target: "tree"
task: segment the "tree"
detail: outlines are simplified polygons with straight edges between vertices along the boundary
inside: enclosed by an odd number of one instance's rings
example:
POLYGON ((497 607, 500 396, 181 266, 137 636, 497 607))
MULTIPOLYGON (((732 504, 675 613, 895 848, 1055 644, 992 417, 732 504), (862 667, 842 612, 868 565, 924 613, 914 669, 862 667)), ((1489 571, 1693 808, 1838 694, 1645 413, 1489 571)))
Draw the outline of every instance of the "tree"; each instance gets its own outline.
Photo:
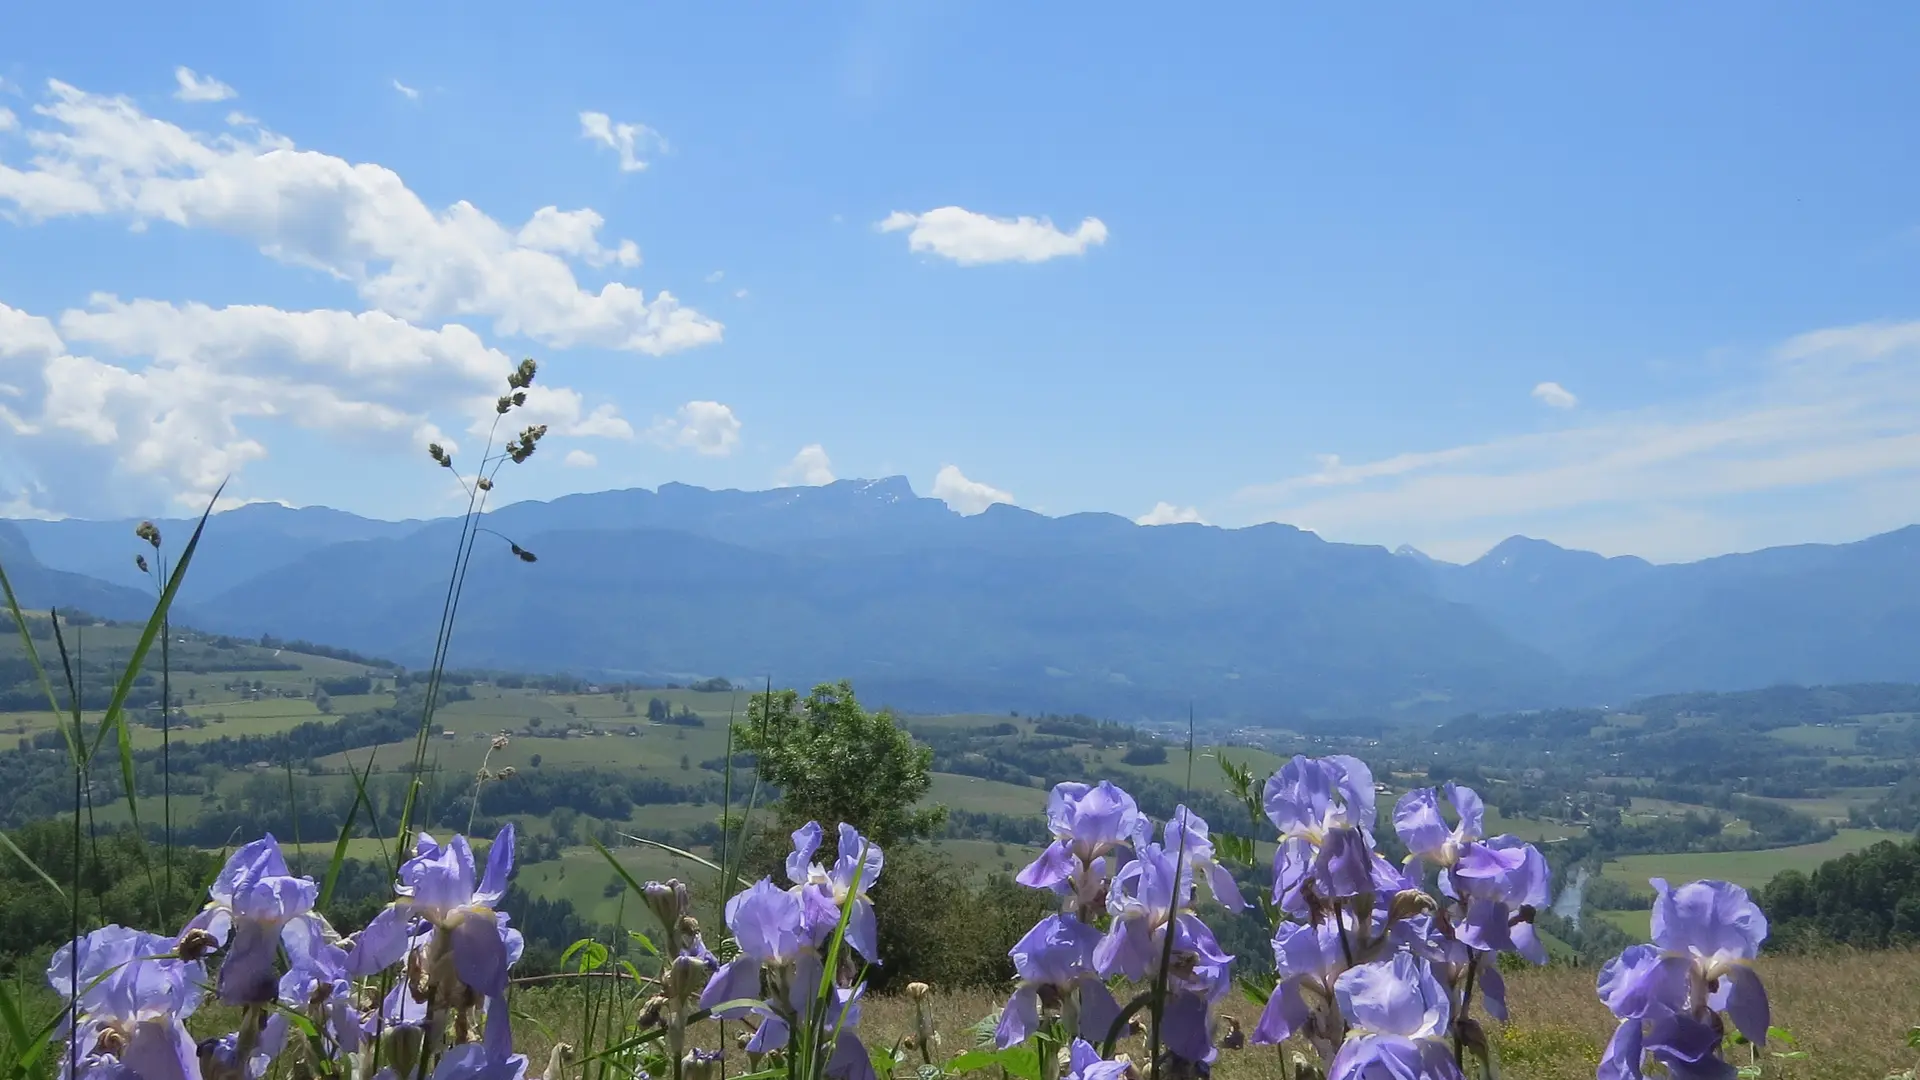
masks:
POLYGON ((819 685, 803 700, 792 689, 753 698, 745 724, 736 725, 735 744, 754 756, 760 776, 782 792, 778 808, 789 827, 816 820, 830 830, 839 822, 849 823, 883 846, 926 838, 945 821, 945 807, 915 808, 930 786, 932 748, 917 745, 889 711, 869 713, 857 701, 850 681, 819 685))

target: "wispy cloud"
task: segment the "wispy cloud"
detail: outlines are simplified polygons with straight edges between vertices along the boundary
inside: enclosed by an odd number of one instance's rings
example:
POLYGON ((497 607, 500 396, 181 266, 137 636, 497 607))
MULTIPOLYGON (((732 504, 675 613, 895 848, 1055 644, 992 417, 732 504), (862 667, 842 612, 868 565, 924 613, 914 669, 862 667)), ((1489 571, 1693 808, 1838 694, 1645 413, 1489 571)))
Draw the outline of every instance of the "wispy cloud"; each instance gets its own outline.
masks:
POLYGON ((643 171, 650 165, 644 156, 655 151, 664 153, 668 149, 666 141, 658 132, 642 124, 614 122, 607 113, 584 111, 579 114, 582 136, 617 151, 621 172, 643 171))
POLYGON ((728 405, 714 401, 690 401, 679 407, 674 416, 658 419, 648 433, 660 445, 678 449, 691 449, 704 456, 727 456, 737 448, 742 424, 728 405))
POLYGON ((592 453, 578 449, 574 449, 567 452, 563 459, 563 466, 583 469, 596 467, 598 463, 597 457, 592 453))
POLYGON ((681 304, 670 292, 647 293, 616 281, 591 290, 582 286, 567 259, 631 266, 639 262, 638 248, 622 243, 605 249, 592 237, 601 220, 595 212, 544 209, 520 228, 500 223, 466 200, 437 211, 428 207, 393 170, 307 149, 297 153, 291 140, 265 131, 208 137, 144 114, 134 102, 49 81, 49 102, 35 108, 44 121, 29 134, 46 148, 21 169, 0 161, 0 210, 32 220, 70 216, 102 216, 227 233, 249 241, 277 261, 323 271, 353 286, 372 307, 415 323, 454 318, 491 318, 497 332, 527 337, 557 348, 588 346, 661 354, 720 340, 721 324, 681 304))
POLYGON ((777 481, 780 486, 817 486, 831 483, 836 479, 829 456, 821 444, 815 443, 802 447, 790 462, 778 472, 777 481))
POLYGON ((418 100, 420 96, 420 90, 403 83, 398 78, 392 78, 391 83, 393 89, 410 100, 418 100))
POLYGON ((1150 526, 1189 523, 1207 524, 1195 507, 1181 507, 1161 500, 1145 514, 1135 519, 1136 524, 1150 526))
POLYGON ((1635 411, 1593 414, 1572 427, 1389 456, 1352 465, 1328 454, 1312 472, 1241 490, 1237 500, 1255 519, 1288 521, 1335 539, 1392 544, 1406 541, 1444 558, 1472 557, 1508 533, 1521 532, 1613 553, 1635 553, 1658 559, 1690 558, 1776 543, 1853 538, 1912 520, 1911 506, 1887 506, 1882 487, 1920 482, 1920 322, 1867 324, 1820 330, 1793 338, 1753 364, 1744 386, 1717 396, 1635 411), (1822 507, 1819 514, 1787 513, 1778 496, 1791 491, 1822 507))
POLYGON ((1531 392, 1531 396, 1542 403, 1556 409, 1571 409, 1577 406, 1579 398, 1558 383, 1549 381, 1537 384, 1531 392))
POLYGON ((184 66, 179 66, 174 71, 177 87, 173 96, 182 102, 199 103, 224 101, 236 97, 237 93, 232 87, 211 76, 203 76, 184 66))
POLYGON ((979 514, 995 503, 1014 504, 1016 500, 1010 493, 967 477, 958 467, 948 464, 939 469, 932 486, 932 496, 947 503, 950 508, 964 515, 979 514))
POLYGON ((1091 247, 1103 244, 1109 235, 1106 225, 1097 218, 1088 217, 1071 233, 1060 230, 1046 217, 997 218, 952 205, 916 214, 897 210, 875 226, 881 232, 907 231, 910 250, 937 255, 963 266, 1008 262, 1040 263, 1058 257, 1082 255, 1091 247))

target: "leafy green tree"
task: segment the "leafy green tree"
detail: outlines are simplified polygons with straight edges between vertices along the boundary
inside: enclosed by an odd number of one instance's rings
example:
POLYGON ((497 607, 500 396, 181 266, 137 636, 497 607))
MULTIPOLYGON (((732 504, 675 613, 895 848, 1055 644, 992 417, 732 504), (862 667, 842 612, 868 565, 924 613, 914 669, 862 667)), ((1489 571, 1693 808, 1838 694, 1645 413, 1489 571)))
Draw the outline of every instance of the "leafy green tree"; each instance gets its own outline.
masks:
POLYGON ((736 725, 735 745, 754 756, 760 776, 781 792, 779 807, 783 821, 791 827, 816 819, 829 829, 845 821, 882 846, 925 839, 944 823, 945 807, 915 808, 930 786, 933 750, 917 744, 889 711, 867 712, 857 701, 850 681, 817 685, 804 700, 792 689, 754 697, 745 723, 736 725))

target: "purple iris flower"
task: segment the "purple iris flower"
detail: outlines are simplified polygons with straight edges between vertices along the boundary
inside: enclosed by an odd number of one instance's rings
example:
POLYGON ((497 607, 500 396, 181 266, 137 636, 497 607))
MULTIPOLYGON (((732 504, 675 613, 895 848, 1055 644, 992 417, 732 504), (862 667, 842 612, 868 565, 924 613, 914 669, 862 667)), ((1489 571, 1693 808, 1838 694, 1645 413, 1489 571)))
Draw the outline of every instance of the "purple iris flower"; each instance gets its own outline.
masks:
POLYGON ((1368 766, 1353 757, 1337 755, 1319 759, 1296 756, 1269 778, 1263 790, 1263 806, 1280 833, 1280 850, 1275 861, 1274 901, 1289 913, 1305 919, 1313 913, 1313 898, 1342 899, 1374 892, 1374 858, 1370 833, 1376 819, 1374 783, 1368 766))
POLYGON ((1485 811, 1483 801, 1473 789, 1449 783, 1440 789, 1427 788, 1409 791, 1398 800, 1394 812, 1395 828, 1409 852, 1409 861, 1421 859, 1466 877, 1496 877, 1518 868, 1520 854, 1483 844, 1485 811), (1443 794, 1458 814, 1458 823, 1450 827, 1446 824, 1439 804, 1443 794))
MULTIPOLYGON (((1249 906, 1242 896, 1234 879, 1226 867, 1217 861, 1207 822, 1182 804, 1164 826, 1162 847, 1168 852, 1179 854, 1184 860, 1189 876, 1206 880, 1210 892, 1221 905, 1231 911, 1244 910, 1249 906)), ((1142 817, 1134 845, 1141 848, 1151 839, 1151 832, 1147 820, 1142 817)))
POLYGON ((1001 1050, 1026 1040, 1041 1026, 1040 1007, 1063 1007, 1063 1015, 1077 1010, 1077 1023, 1069 1024, 1082 1036, 1103 1040, 1120 1009, 1093 965, 1093 953, 1102 935, 1070 912, 1048 916, 1031 929, 1010 951, 1019 982, 1016 991, 1006 1005, 995 1034, 996 1044, 1001 1050))
POLYGON ((247 1053, 245 1063, 241 1059, 241 1039, 238 1032, 204 1040, 196 1047, 202 1080, 258 1080, 265 1075, 273 1059, 283 1048, 288 1027, 283 1018, 275 1014, 268 1022, 247 1053))
POLYGON ((1425 962, 1403 952, 1388 959, 1358 966, 1340 976, 1334 989, 1340 1010, 1351 1026, 1348 1037, 1331 1063, 1327 1080, 1463 1080, 1447 1040, 1452 1020, 1448 995, 1425 962))
POLYGON ((1210 1032, 1211 1008, 1230 989, 1232 956, 1224 953, 1209 928, 1191 911, 1194 889, 1192 868, 1181 865, 1177 856, 1155 843, 1139 847, 1136 858, 1118 871, 1106 900, 1112 926, 1093 952, 1095 969, 1107 977, 1120 973, 1138 982, 1157 979, 1162 958, 1167 953, 1166 934, 1173 933, 1167 985, 1172 992, 1163 1011, 1162 1030, 1169 1050, 1179 1058, 1208 1063, 1215 1055, 1210 1032))
MULTIPOLYGON (((514 863, 515 827, 511 823, 502 828, 489 849, 484 875, 475 883, 475 860, 465 836, 457 835, 443 848, 428 833, 419 834, 415 855, 400 867, 399 903, 374 921, 391 920, 383 926, 380 944, 391 950, 395 921, 405 928, 408 915, 426 920, 435 928, 427 963, 429 983, 445 983, 450 975, 478 996, 492 998, 505 994, 510 958, 509 939, 494 908, 504 896, 514 863)), ((364 935, 360 949, 370 943, 364 935)))
POLYGON ((839 824, 838 857, 829 868, 812 862, 823 837, 819 823, 810 822, 790 836, 795 847, 786 859, 786 870, 794 892, 802 898, 808 931, 816 948, 823 946, 839 924, 842 908, 851 897, 853 906, 846 932, 846 940, 867 962, 878 963, 877 932, 873 906, 868 894, 884 867, 884 856, 880 846, 863 838, 851 824, 839 824))
MULTIPOLYGON (((289 970, 280 980, 277 993, 282 1004, 309 1017, 339 1053, 351 1053, 358 1050, 361 1042, 361 1018, 354 1000, 353 987, 348 968, 348 953, 337 944, 327 940, 317 923, 309 920, 288 929, 286 936, 289 970)), ((272 1019, 285 1020, 277 1012, 272 1019)))
POLYGON ((273 1001, 278 977, 274 964, 283 931, 309 914, 317 898, 318 886, 309 878, 292 876, 274 837, 269 834, 234 851, 209 890, 210 901, 187 925, 184 932, 205 931, 220 945, 230 945, 216 978, 219 1000, 228 1005, 258 1005, 273 1001))
POLYGON ((510 1027, 504 1022, 505 1010, 503 1003, 499 1009, 502 1021, 488 1023, 482 1042, 459 1044, 447 1050, 434 1069, 431 1080, 524 1080, 528 1059, 523 1055, 512 1053, 510 1027))
MULTIPOLYGON (((730 899, 726 907, 726 920, 740 948, 740 954, 715 972, 700 996, 699 1006, 726 1020, 757 1016, 760 1022, 746 1048, 749 1053, 763 1053, 786 1047, 794 1026, 807 1024, 822 978, 822 961, 815 948, 802 889, 784 890, 765 878, 730 899), (763 997, 762 972, 772 992, 763 997), (753 1002, 720 1009, 727 1002, 753 1002)), ((834 989, 828 996, 826 1030, 836 1032, 834 1049, 826 1071, 837 1080, 872 1080, 872 1065, 852 1029, 858 1023, 860 988, 834 989)))
MULTIPOLYGON (((1276 1045, 1297 1033, 1324 1047, 1338 1041, 1342 1029, 1335 1006, 1334 988, 1339 975, 1350 967, 1346 957, 1353 951, 1355 934, 1351 916, 1343 914, 1337 923, 1332 917, 1318 924, 1283 922, 1277 927, 1272 940, 1278 982, 1249 1038, 1255 1045, 1276 1045)), ((1355 960, 1371 959, 1370 953, 1377 952, 1384 942, 1376 940, 1366 954, 1356 955, 1355 960)))
MULTIPOLYGON (((713 974, 699 999, 700 1009, 714 1009, 726 1002, 762 999, 761 974, 764 967, 792 967, 811 947, 803 899, 763 878, 750 888, 728 899, 724 917, 738 944, 740 953, 713 974)), ((737 1008, 715 1013, 726 1020, 748 1016, 752 1010, 737 1008)))
POLYGON ((1263 807, 1284 838, 1301 838, 1318 845, 1331 830, 1350 827, 1371 831, 1376 817, 1374 782, 1369 768, 1358 759, 1341 754, 1322 758, 1295 757, 1268 779, 1263 790, 1263 807))
POLYGON ((99 1080, 200 1080, 197 1049, 182 1022, 200 1003, 207 977, 203 963, 177 959, 175 939, 109 924, 57 949, 47 969, 48 983, 57 994, 72 1001, 73 1011, 59 1029, 64 1037, 70 1031, 79 1056, 73 1061, 63 1054, 62 1075, 70 1080, 89 1077, 99 1080))
POLYGON ((1765 989, 1751 965, 1768 933, 1767 920, 1742 887, 1722 881, 1700 881, 1672 889, 1664 879, 1651 880, 1656 893, 1651 922, 1654 944, 1631 947, 1604 966, 1598 980, 1599 997, 1622 1022, 1610 1043, 1599 1074, 1602 1080, 1639 1080, 1642 1061, 1651 1056, 1677 1077, 1731 1076, 1731 1068, 1716 1057, 1719 1040, 1713 1014, 1724 1011, 1743 1035, 1756 1044, 1763 1044, 1771 1014, 1765 989))
POLYGON ((1072 1041, 1069 1051, 1068 1071, 1065 1080, 1125 1080, 1132 1071, 1132 1063, 1125 1061, 1114 1061, 1102 1059, 1098 1051, 1087 1040, 1078 1038, 1072 1041))
POLYGON ((1049 797, 1047 812, 1048 829, 1054 840, 1037 859, 1019 872, 1015 880, 1029 887, 1045 889, 1073 898, 1083 915, 1098 905, 1115 860, 1111 854, 1135 835, 1143 820, 1132 796, 1104 779, 1095 785, 1073 782, 1057 783, 1049 797))
POLYGON ((1473 876, 1465 860, 1440 879, 1441 891, 1458 901, 1464 912, 1454 921, 1458 938, 1476 949, 1491 952, 1514 951, 1541 965, 1549 959, 1532 923, 1534 912, 1549 905, 1551 893, 1551 872, 1542 854, 1533 846, 1507 834, 1487 842, 1483 847, 1488 857, 1476 866, 1512 866, 1486 876, 1473 876))

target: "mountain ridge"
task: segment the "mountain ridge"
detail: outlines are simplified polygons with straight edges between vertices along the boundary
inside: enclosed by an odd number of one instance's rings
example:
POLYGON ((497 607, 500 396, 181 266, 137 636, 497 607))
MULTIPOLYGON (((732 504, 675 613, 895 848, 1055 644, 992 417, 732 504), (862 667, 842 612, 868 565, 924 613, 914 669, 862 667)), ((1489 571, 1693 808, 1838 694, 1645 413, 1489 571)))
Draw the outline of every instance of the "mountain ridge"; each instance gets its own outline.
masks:
MULTIPOLYGON (((1432 713, 1606 702, 1644 693, 1745 688, 1775 683, 1920 679, 1920 525, 1841 545, 1795 545, 1672 565, 1598 554, 1513 536, 1466 565, 1441 562, 1412 549, 1338 543, 1277 522, 1243 528, 1142 526, 1112 513, 1049 516, 1002 503, 967 517, 894 477, 748 492, 673 484, 514 502, 486 514, 486 526, 539 555, 529 566, 484 534, 463 604, 454 662, 614 673, 767 675, 795 683, 851 675, 904 707, 1048 707, 1162 712, 1194 706, 1236 716, 1432 713)), ((304 637, 424 663, 460 519, 382 522, 327 508, 242 508, 212 517, 179 616, 223 632, 304 637)), ((7 563, 52 544, 52 558, 36 558, 48 599, 88 587, 85 567, 132 577, 132 522, 14 523, 7 563)), ((191 523, 161 522, 175 544, 191 523)))

